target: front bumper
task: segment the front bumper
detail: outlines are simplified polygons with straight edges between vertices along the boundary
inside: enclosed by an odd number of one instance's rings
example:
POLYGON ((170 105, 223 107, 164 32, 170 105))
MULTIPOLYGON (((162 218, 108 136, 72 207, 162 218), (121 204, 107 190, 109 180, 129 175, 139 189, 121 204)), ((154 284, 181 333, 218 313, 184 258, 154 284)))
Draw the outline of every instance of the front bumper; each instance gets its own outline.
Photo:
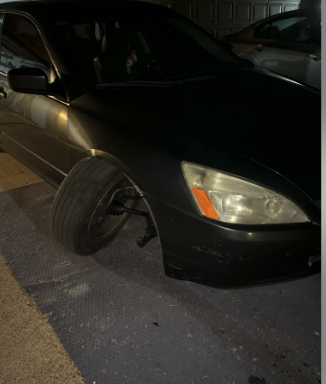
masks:
POLYGON ((321 260, 317 258, 321 253, 321 229, 319 225, 310 223, 260 226, 239 226, 222 224, 217 221, 199 215, 195 213, 184 211, 146 195, 146 199, 150 206, 155 219, 162 246, 164 266, 167 275, 174 278, 192 281, 202 284, 220 288, 267 284, 279 281, 290 280, 318 273, 321 269, 321 260))

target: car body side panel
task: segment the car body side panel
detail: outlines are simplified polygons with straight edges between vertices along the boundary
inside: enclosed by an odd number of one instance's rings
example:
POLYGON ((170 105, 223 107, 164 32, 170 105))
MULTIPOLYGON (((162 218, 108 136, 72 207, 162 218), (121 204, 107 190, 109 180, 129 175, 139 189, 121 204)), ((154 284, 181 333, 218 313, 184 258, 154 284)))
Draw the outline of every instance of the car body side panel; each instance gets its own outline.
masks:
POLYGON ((69 148, 65 142, 64 137, 67 127, 67 121, 68 107, 65 105, 45 96, 32 95, 17 93, 11 90, 7 82, 6 77, 0 76, 0 85, 4 88, 7 98, 0 103, 0 112, 1 116, 0 127, 0 131, 4 133, 25 148, 53 166, 66 173, 69 171, 69 148))
POLYGON ((250 53, 251 57, 255 64, 262 67, 278 73, 298 81, 303 81, 304 77, 304 71, 308 54, 305 52, 300 51, 291 49, 284 49, 280 47, 274 47, 266 45, 262 47, 257 49, 253 49, 250 53))
POLYGON ((12 139, 4 133, 0 131, 0 148, 13 156, 41 177, 50 184, 56 188, 58 188, 66 176, 65 174, 42 159, 38 157, 32 152, 28 150, 12 139))

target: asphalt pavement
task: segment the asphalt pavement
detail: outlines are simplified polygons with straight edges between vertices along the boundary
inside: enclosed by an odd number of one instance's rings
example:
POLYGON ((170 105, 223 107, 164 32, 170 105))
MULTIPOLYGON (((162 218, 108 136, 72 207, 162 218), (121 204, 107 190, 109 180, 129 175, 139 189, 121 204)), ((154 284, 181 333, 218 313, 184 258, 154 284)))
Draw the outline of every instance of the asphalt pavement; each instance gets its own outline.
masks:
POLYGON ((297 281, 261 287, 231 290, 219 290, 193 283, 171 279, 164 274, 159 239, 154 239, 142 250, 135 244, 138 235, 143 233, 146 223, 142 217, 132 217, 111 244, 93 256, 79 257, 67 251, 53 238, 49 230, 48 213, 56 191, 43 181, 28 185, 15 185, 0 192, 0 248, 15 278, 34 300, 43 314, 49 314, 49 321, 62 344, 88 384, 129 383, 171 384, 184 383, 250 384, 321 383, 321 276, 317 275, 297 281))

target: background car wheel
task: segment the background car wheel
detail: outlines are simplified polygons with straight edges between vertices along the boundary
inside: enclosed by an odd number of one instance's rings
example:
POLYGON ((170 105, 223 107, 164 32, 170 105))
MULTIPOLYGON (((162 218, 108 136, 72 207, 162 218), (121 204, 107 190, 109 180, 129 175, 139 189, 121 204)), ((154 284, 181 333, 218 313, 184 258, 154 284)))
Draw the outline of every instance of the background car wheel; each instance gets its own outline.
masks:
POLYGON ((98 158, 94 157, 89 157, 78 162, 65 179, 58 190, 52 205, 50 216, 50 226, 55 237, 69 250, 79 255, 89 255, 94 253, 103 247, 115 236, 121 227, 129 217, 127 213, 117 216, 107 213, 109 207, 113 201, 123 203, 126 208, 134 208, 137 203, 138 195, 133 186, 125 176, 113 166, 98 158), (128 200, 128 196, 135 198, 128 200))

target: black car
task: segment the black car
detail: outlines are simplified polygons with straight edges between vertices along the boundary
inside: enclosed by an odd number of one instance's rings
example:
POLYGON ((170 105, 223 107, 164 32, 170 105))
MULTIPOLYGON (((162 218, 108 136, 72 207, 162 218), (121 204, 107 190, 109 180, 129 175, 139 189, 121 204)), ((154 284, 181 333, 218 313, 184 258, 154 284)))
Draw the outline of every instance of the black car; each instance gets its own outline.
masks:
POLYGON ((80 255, 90 255, 108 244, 131 214, 141 215, 147 223, 146 233, 140 234, 136 244, 144 246, 157 235, 161 242, 165 272, 168 276, 218 287, 227 287, 261 284, 307 276, 320 271, 321 211, 321 107, 320 92, 249 65, 196 25, 168 8, 148 3, 96 1, 62 1, 9 2, 0 4, 0 147, 13 155, 58 189, 51 211, 50 223, 54 236, 69 250, 80 255), (148 211, 140 207, 145 201, 148 211))

